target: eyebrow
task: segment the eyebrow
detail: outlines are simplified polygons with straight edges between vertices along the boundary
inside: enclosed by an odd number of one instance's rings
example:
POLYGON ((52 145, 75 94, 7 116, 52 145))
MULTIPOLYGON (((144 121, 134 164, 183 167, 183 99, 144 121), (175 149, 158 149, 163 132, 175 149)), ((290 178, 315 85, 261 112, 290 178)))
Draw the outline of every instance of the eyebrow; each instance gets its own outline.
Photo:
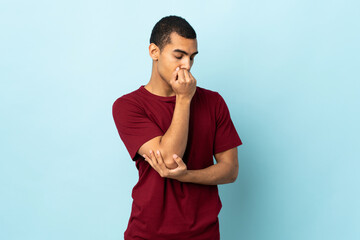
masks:
MULTIPOLYGON (((189 55, 187 52, 180 49, 176 49, 172 51, 174 52, 178 52, 182 53, 186 55, 189 55)), ((197 51, 192 54, 193 55, 199 54, 198 53, 198 51, 197 51)))

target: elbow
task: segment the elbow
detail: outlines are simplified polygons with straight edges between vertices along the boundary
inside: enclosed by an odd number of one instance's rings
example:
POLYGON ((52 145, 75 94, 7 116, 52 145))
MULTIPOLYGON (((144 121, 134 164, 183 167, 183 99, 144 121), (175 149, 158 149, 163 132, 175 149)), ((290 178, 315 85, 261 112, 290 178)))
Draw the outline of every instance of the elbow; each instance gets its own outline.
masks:
POLYGON ((178 167, 178 166, 175 160, 171 157, 172 158, 166 159, 164 159, 165 166, 169 169, 174 169, 178 167))
POLYGON ((237 177, 237 175, 234 175, 230 177, 229 182, 230 183, 234 183, 236 181, 237 177))
POLYGON ((174 169, 178 166, 176 162, 173 158, 173 154, 175 153, 170 153, 168 150, 163 148, 162 144, 162 140, 163 136, 161 136, 159 140, 159 150, 163 159, 165 166, 170 169, 174 169))
POLYGON ((173 154, 172 154, 165 150, 161 148, 159 149, 161 154, 161 155, 163 159, 163 161, 166 167, 170 169, 174 169, 178 166, 176 162, 173 158, 173 154))
POLYGON ((238 164, 236 164, 232 169, 232 171, 230 175, 229 182, 230 183, 234 183, 236 180, 238 176, 238 164))

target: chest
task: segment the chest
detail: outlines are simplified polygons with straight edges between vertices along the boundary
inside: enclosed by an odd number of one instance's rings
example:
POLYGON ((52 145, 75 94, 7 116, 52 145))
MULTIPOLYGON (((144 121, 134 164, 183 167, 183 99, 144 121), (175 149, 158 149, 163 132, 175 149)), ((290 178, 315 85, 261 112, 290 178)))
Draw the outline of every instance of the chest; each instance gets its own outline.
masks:
MULTIPOLYGON (((203 136, 211 137, 215 130, 216 125, 215 120, 214 106, 203 100, 199 99, 193 99, 190 106, 189 127, 189 140, 196 140, 200 136, 205 137, 203 136)), ((145 108, 146 113, 151 121, 157 125, 164 133, 167 131, 170 126, 172 121, 175 108, 175 102, 153 102, 149 103, 146 103, 145 108)))

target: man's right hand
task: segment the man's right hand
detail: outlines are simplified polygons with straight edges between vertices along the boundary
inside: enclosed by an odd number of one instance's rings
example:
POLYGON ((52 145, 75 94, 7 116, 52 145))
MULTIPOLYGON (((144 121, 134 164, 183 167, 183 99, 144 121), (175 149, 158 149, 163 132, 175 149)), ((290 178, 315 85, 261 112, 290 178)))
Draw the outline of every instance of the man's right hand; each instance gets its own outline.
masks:
POLYGON ((176 95, 177 96, 182 97, 186 99, 191 100, 194 95, 196 91, 196 80, 192 75, 187 69, 182 68, 180 69, 175 70, 170 81, 170 84, 172 88, 176 95))

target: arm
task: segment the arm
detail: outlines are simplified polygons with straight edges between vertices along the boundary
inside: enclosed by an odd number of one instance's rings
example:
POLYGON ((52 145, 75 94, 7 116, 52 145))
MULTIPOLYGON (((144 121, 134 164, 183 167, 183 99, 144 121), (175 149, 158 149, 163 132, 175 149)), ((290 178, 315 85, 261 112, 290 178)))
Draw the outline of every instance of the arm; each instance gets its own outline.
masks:
POLYGON ((233 148, 228 150, 214 155, 217 162, 217 164, 211 166, 204 169, 196 170, 187 170, 186 174, 178 179, 179 181, 210 185, 214 185, 232 183, 236 180, 238 173, 238 163, 237 148, 233 148))
POLYGON ((158 149, 161 151, 166 167, 170 169, 176 168, 177 164, 174 160, 172 156, 174 153, 181 157, 182 157, 185 151, 187 143, 190 112, 190 106, 191 100, 196 90, 196 80, 187 70, 183 69, 179 71, 178 80, 176 80, 176 75, 178 70, 174 72, 172 80, 170 82, 173 89, 176 94, 176 100, 175 107, 171 123, 168 129, 164 135, 156 137, 143 144, 138 151, 139 155, 148 154, 153 149, 158 149))
POLYGON ((236 180, 238 173, 238 164, 237 149, 236 147, 220 153, 215 154, 216 164, 206 168, 198 170, 187 170, 186 166, 182 160, 182 159, 177 156, 174 156, 174 160, 177 162, 178 166, 177 168, 171 170, 167 169, 162 160, 161 153, 155 156, 154 153, 150 154, 150 159, 148 156, 144 156, 146 161, 161 175, 159 176, 175 179, 182 182, 188 182, 200 184, 210 185, 214 185, 230 183, 234 182, 236 180))
POLYGON ((138 153, 141 155, 145 154, 149 154, 151 149, 159 149, 162 153, 165 164, 170 169, 176 168, 177 164, 172 157, 171 154, 174 153, 182 157, 185 151, 188 135, 189 118, 190 110, 190 101, 176 97, 176 102, 171 124, 166 132, 163 136, 159 136, 150 140, 142 145, 139 149, 138 153))

